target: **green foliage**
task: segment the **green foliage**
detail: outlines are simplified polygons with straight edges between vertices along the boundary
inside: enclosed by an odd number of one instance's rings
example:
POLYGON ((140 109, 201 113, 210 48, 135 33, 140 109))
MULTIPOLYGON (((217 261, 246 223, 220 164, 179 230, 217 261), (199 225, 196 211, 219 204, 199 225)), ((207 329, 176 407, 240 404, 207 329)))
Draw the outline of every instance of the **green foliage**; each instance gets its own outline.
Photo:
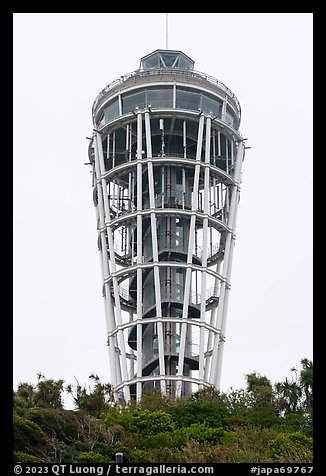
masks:
POLYGON ((260 426, 245 425, 235 428, 234 432, 235 436, 235 444, 228 445, 228 457, 232 457, 231 462, 270 462, 272 461, 267 451, 268 442, 278 434, 278 430, 272 427, 265 428, 260 426))
POLYGON ((126 425, 126 429, 132 433, 136 433, 142 435, 149 436, 164 432, 173 432, 175 428, 175 424, 171 416, 162 410, 159 410, 151 412, 147 409, 143 410, 136 408, 130 415, 126 425))
POLYGON ((248 421, 247 418, 250 408, 254 405, 255 399, 253 395, 248 393, 244 389, 236 390, 231 389, 227 397, 227 400, 225 406, 227 410, 227 422, 228 426, 233 427, 247 425, 248 421))
POLYGON ((277 422, 275 425, 280 431, 291 432, 295 432, 299 431, 308 436, 312 437, 312 424, 311 415, 302 409, 300 409, 299 411, 286 413, 284 416, 280 416, 277 420, 277 422))
POLYGON ((300 402, 302 395, 302 390, 298 384, 294 381, 290 382, 286 377, 285 380, 281 382, 276 383, 275 386, 278 395, 277 408, 280 413, 285 413, 294 412, 298 410, 300 406, 300 402))
POLYGON ((228 409, 228 415, 227 419, 228 423, 231 427, 240 426, 258 426, 262 428, 273 426, 277 421, 277 412, 274 403, 274 394, 272 388, 268 386, 251 385, 251 391, 239 390, 233 390, 229 393, 226 405, 228 409))
POLYGON ((136 404, 142 410, 148 410, 152 412, 154 411, 161 410, 167 413, 169 413, 171 405, 171 401, 166 398, 168 397, 163 396, 159 388, 154 388, 149 390, 145 390, 142 394, 141 401, 136 404))
POLYGON ((30 448, 38 448, 44 444, 45 444, 45 435, 41 428, 35 423, 27 419, 21 417, 17 415, 13 415, 13 426, 14 448, 17 451, 28 452, 30 448))
POLYGON ((241 427, 232 432, 232 436, 227 433, 225 440, 219 443, 205 441, 201 442, 192 439, 180 448, 176 448, 170 449, 166 448, 155 452, 155 461, 159 462, 192 463, 234 463, 243 462, 247 463, 264 462, 272 462, 271 458, 268 454, 267 449, 268 441, 276 436, 278 433, 271 429, 264 429, 245 427, 241 427))
POLYGON ((138 449, 131 449, 128 454, 128 461, 126 462, 133 463, 155 463, 155 460, 152 459, 152 456, 150 452, 144 450, 138 449))
POLYGON ((83 443, 74 442, 72 443, 63 445, 63 446, 60 453, 60 462, 63 463, 75 463, 78 461, 80 453, 83 451, 87 451, 91 449, 87 444, 83 443))
POLYGON ((232 439, 233 435, 231 432, 227 432, 222 428, 214 428, 207 426, 206 422, 202 423, 196 423, 192 424, 188 427, 182 429, 183 434, 185 435, 187 440, 191 440, 191 439, 195 440, 200 443, 205 441, 209 442, 220 443, 220 444, 229 440, 232 439))
POLYGON ((88 452, 84 452, 80 453, 77 462, 82 463, 104 463, 111 462, 111 460, 100 454, 94 451, 90 451, 88 452))
POLYGON ((277 421, 277 412, 275 406, 275 394, 270 381, 266 376, 262 376, 255 372, 246 375, 247 385, 247 393, 252 397, 251 402, 247 405, 246 418, 248 425, 256 425, 265 428, 272 426, 277 421))
POLYGON ((265 376, 260 375, 255 372, 248 374, 246 374, 247 386, 247 391, 250 392, 255 390, 261 387, 270 388, 271 390, 272 386, 270 380, 265 376))
POLYGON ((73 411, 67 410, 58 410, 51 408, 34 407, 27 411, 26 416, 33 422, 39 425, 47 435, 54 437, 66 443, 68 443, 78 438, 78 416, 73 411))
POLYGON ((16 463, 42 463, 43 461, 42 459, 33 455, 18 451, 14 451, 13 454, 13 462, 16 463))
POLYGON ((66 391, 72 395, 75 403, 76 408, 83 411, 92 416, 99 417, 101 413, 107 408, 109 403, 113 400, 112 393, 112 388, 110 384, 101 383, 99 377, 96 375, 92 374, 88 377, 95 382, 94 388, 90 388, 87 390, 86 386, 82 387, 77 381, 77 385, 75 391, 70 383, 66 387, 66 391))
POLYGON ((33 408, 28 410, 27 415, 30 420, 38 424, 49 437, 53 437, 67 444, 77 441, 95 441, 109 443, 113 442, 113 434, 101 426, 99 421, 89 415, 81 414, 75 412, 71 410, 58 410, 47 408, 33 408))
MULTIPOLYGON (((80 462, 80 455, 84 458, 86 458, 88 454, 91 457, 92 454, 99 455, 106 460, 98 461, 99 462, 115 462, 115 456, 114 456, 117 451, 121 451, 121 447, 125 451, 129 449, 121 445, 117 446, 104 443, 96 443, 76 441, 68 445, 65 445, 61 452, 60 458, 62 463, 73 463, 80 462)), ((98 462, 96 460, 90 462, 98 462)), ((82 462, 87 462, 85 459, 82 462)))
POLYGON ((38 375, 38 382, 35 388, 32 384, 22 383, 19 384, 16 392, 14 392, 14 405, 22 410, 36 406, 40 407, 53 408, 63 408, 62 402, 63 380, 58 380, 46 379, 40 372, 38 375))
POLYGON ((206 402, 202 400, 194 399, 187 400, 189 401, 176 403, 171 410, 171 415, 175 423, 178 428, 187 427, 195 423, 200 423, 204 421, 206 422, 207 426, 214 428, 222 427, 226 427, 227 423, 227 410, 224 404, 216 404, 214 401, 206 402))
POLYGON ((50 408, 59 409, 63 408, 62 399, 63 386, 64 380, 59 380, 55 381, 51 379, 50 380, 44 379, 45 380, 40 379, 45 377, 44 376, 40 376, 37 386, 37 390, 34 398, 35 402, 35 406, 50 408))
POLYGON ((252 425, 257 426, 263 428, 269 428, 277 423, 278 419, 274 405, 271 403, 266 402, 262 402, 258 399, 254 405, 248 409, 247 414, 246 425, 252 425))
POLYGON ((155 435, 147 436, 143 436, 140 443, 143 448, 150 448, 154 449, 157 448, 181 448, 186 442, 188 437, 187 437, 186 433, 179 429, 175 429, 177 430, 166 432, 160 432, 155 435))
POLYGON ((301 432, 294 432, 292 433, 282 433, 268 443, 268 447, 269 453, 273 460, 279 462, 283 462, 285 457, 287 461, 300 462, 311 462, 313 457, 313 442, 312 438, 305 435, 301 432))
POLYGON ((120 409, 117 407, 112 407, 105 412, 101 413, 101 419, 107 428, 111 428, 111 431, 116 430, 121 435, 121 429, 129 432, 133 434, 137 434, 146 436, 150 435, 151 436, 163 432, 169 432, 175 430, 175 425, 173 419, 169 414, 162 410, 151 411, 147 409, 142 409, 140 405, 132 407, 120 409))
POLYGON ((302 410, 305 412, 310 414, 312 419, 313 393, 313 362, 306 358, 300 360, 302 367, 298 377, 296 368, 292 368, 291 371, 295 374, 295 378, 292 377, 291 381, 287 378, 283 381, 275 384, 275 388, 277 395, 277 400, 276 405, 280 414, 285 414, 295 412, 302 410))
POLYGON ((14 410, 19 416, 24 416, 26 409, 34 405, 35 401, 35 394, 34 387, 27 383, 19 383, 17 390, 13 395, 13 402, 14 410))
POLYGON ((19 397, 26 402, 29 406, 33 406, 35 402, 35 391, 34 386, 25 382, 19 384, 16 393, 18 397, 19 397))
POLYGON ((191 395, 190 399, 194 401, 212 402, 219 403, 225 403, 226 399, 226 394, 222 393, 213 386, 209 386, 211 387, 205 387, 195 392, 191 395))
POLYGON ((71 385, 66 388, 75 398, 76 411, 61 409, 61 397, 63 389, 63 381, 48 380, 39 373, 36 387, 22 382, 14 394, 14 461, 57 463, 91 463, 114 462, 116 452, 122 452, 125 463, 212 463, 216 462, 235 463, 312 462, 312 412, 313 396, 312 363, 307 359, 301 359, 302 370, 291 369, 292 377, 272 386, 267 377, 255 373, 247 374, 247 388, 222 393, 213 387, 204 388, 183 399, 170 400, 160 394, 158 389, 144 392, 141 400, 115 404, 112 400, 111 386, 100 382, 98 376, 91 375, 94 385, 88 389, 78 384, 74 391, 71 385))
POLYGON ((107 428, 118 427, 116 426, 127 427, 128 425, 128 421, 130 414, 129 408, 121 408, 115 405, 110 406, 100 413, 100 418, 107 428))
POLYGON ((312 412, 313 398, 313 362, 306 358, 301 360, 302 370, 300 371, 300 375, 299 379, 302 390, 305 398, 304 403, 308 411, 312 412))

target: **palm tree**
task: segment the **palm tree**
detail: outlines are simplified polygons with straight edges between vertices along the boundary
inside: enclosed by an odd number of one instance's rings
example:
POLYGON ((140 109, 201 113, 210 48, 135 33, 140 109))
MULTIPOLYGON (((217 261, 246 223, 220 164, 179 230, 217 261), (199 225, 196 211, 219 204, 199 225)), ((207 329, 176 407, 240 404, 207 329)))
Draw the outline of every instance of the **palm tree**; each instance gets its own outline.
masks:
POLYGON ((82 387, 76 378, 77 384, 75 390, 71 384, 67 385, 65 389, 67 393, 71 394, 73 398, 75 403, 75 407, 79 410, 84 411, 94 416, 98 417, 103 410, 108 407, 109 403, 113 401, 112 387, 110 383, 103 384, 100 380, 97 374, 92 374, 88 377, 95 382, 93 389, 90 388, 87 390, 86 386, 82 387))
POLYGON ((286 377, 285 380, 281 382, 275 383, 275 388, 279 395, 278 400, 278 404, 280 412, 284 411, 285 413, 294 412, 299 408, 302 395, 301 387, 294 381, 290 382, 286 377))
POLYGON ((301 359, 302 370, 300 372, 299 382, 305 396, 305 404, 307 409, 311 410, 313 403, 313 362, 306 358, 301 359))
POLYGON ((46 379, 43 375, 39 373, 38 376, 37 390, 35 394, 35 405, 38 406, 50 408, 55 408, 59 409, 63 408, 62 399, 63 386, 64 380, 60 379, 56 381, 50 379, 46 379))
POLYGON ((28 407, 34 406, 35 400, 35 389, 33 385, 23 382, 24 383, 19 383, 17 390, 14 394, 14 396, 18 397, 18 399, 22 399, 28 407))

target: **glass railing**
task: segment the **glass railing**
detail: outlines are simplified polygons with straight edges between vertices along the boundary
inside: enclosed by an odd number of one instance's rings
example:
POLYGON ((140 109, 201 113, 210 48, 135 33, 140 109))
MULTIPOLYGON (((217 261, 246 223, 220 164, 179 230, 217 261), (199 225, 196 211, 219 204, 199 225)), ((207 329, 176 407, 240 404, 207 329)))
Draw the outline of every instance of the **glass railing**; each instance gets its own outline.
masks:
POLYGON ((171 68, 152 68, 154 69, 141 70, 143 71, 137 70, 123 75, 113 81, 100 92, 93 103, 93 117, 97 107, 108 92, 121 85, 130 79, 140 77, 148 77, 160 75, 179 75, 184 77, 193 78, 204 79, 219 89, 223 91, 233 100, 237 110, 239 122, 240 122, 241 112, 240 104, 236 96, 230 89, 217 79, 207 74, 197 71, 188 71, 183 69, 171 68))

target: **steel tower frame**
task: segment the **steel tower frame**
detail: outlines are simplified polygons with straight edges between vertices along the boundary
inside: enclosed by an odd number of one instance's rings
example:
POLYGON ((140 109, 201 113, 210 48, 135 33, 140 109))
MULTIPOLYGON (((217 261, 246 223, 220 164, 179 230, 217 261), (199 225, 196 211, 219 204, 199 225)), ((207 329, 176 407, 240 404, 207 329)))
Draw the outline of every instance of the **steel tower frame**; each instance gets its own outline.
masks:
POLYGON ((141 399, 143 390, 158 387, 162 393, 173 398, 188 395, 195 390, 212 385, 219 389, 226 323, 237 212, 240 195, 241 169, 245 151, 244 140, 239 131, 241 112, 239 102, 230 89, 216 79, 193 69, 194 61, 179 50, 157 50, 141 59, 139 69, 110 83, 96 98, 93 107, 93 131, 89 146, 89 157, 93 173, 93 194, 98 226, 98 245, 101 259, 111 381, 115 400, 141 399))

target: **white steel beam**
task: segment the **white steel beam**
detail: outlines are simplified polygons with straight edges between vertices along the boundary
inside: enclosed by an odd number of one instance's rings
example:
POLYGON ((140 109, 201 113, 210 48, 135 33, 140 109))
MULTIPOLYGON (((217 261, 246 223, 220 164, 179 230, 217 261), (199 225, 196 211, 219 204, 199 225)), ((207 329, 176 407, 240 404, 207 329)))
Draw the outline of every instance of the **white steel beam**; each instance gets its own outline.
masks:
MULTIPOLYGON (((187 263, 191 265, 193 253, 195 232, 196 217, 196 213, 198 205, 199 176, 200 172, 200 164, 202 148, 204 121, 204 117, 202 114, 199 119, 196 156, 196 160, 197 162, 195 168, 193 188, 192 207, 192 212, 190 224, 188 248, 187 263)), ((188 326, 187 322, 188 318, 188 309, 191 285, 192 266, 189 266, 186 271, 184 290, 184 296, 182 320, 181 327, 180 346, 178 364, 178 375, 183 375, 183 370, 185 354, 186 340, 186 335, 188 326)), ((178 381, 176 390, 177 394, 176 397, 181 397, 182 382, 178 381)))
MULTIPOLYGON (((137 322, 138 320, 137 329, 137 361, 136 359, 137 375, 138 379, 142 377, 142 325, 141 321, 142 317, 142 271, 141 267, 142 261, 142 217, 141 213, 142 209, 142 167, 141 160, 138 160, 137 167, 137 247, 136 245, 137 253, 137 298, 137 322)), ((137 111, 137 158, 142 159, 142 114, 137 111)), ((138 380, 136 386, 136 398, 138 402, 141 398, 142 392, 142 386, 141 381, 138 380)))
MULTIPOLYGON (((103 196, 102 211, 103 216, 103 209, 106 213, 108 242, 111 266, 111 273, 115 273, 116 268, 112 230, 109 224, 110 220, 109 206, 108 205, 106 183, 104 179, 101 179, 101 186, 100 190, 101 202, 103 196)), ((122 378, 125 382, 128 376, 125 342, 123 331, 118 332, 118 338, 119 348, 121 352, 120 365, 121 366, 122 378)), ((120 301, 117 279, 113 277, 113 282, 116 317, 116 324, 121 325, 122 321, 120 301)), ((104 163, 102 143, 100 134, 96 132, 96 138, 97 150, 99 161, 98 160, 99 168, 99 172, 104 171, 104 163)), ((130 400, 130 390, 128 385, 124 389, 125 399, 130 400)))
MULTIPOLYGON (((207 283, 207 263, 208 241, 208 219, 206 216, 203 220, 203 240, 202 266, 203 270, 202 273, 201 296, 200 321, 205 322, 206 314, 206 305, 207 283)), ((199 357, 199 380, 204 380, 205 347, 205 330, 202 326, 200 330, 199 357)), ((205 166, 204 173, 204 213, 208 215, 209 211, 209 168, 205 166)), ((210 159, 210 148, 211 126, 211 118, 207 116, 206 121, 205 155, 205 163, 209 165, 210 159)))
POLYGON ((244 148, 242 140, 240 141, 238 147, 235 169, 235 179, 237 184, 232 187, 232 193, 228 224, 232 230, 232 233, 228 233, 225 246, 225 253, 223 267, 223 275, 226 279, 226 281, 222 282, 218 309, 217 321, 217 325, 221 330, 220 343, 215 335, 210 380, 217 387, 220 379, 221 362, 218 362, 221 358, 223 350, 224 335, 226 324, 226 315, 227 309, 225 304, 227 299, 226 296, 228 293, 229 281, 231 270, 231 263, 235 228, 236 224, 235 220, 236 216, 236 211, 238 206, 240 190, 239 187, 240 182, 244 148))
MULTIPOLYGON (((209 373, 211 365, 212 353, 213 352, 210 352, 213 340, 215 333, 209 331, 208 337, 207 348, 207 352, 209 352, 207 355, 204 376, 205 382, 209 381, 209 373)), ((216 323, 217 311, 218 307, 214 307, 211 311, 210 324, 211 327, 215 329, 216 329, 218 333, 220 330, 217 328, 216 323)), ((221 267, 222 261, 223 260, 219 259, 216 265, 216 273, 220 274, 221 267)), ((220 281, 217 277, 214 280, 214 289, 219 288, 220 288, 220 281)), ((211 382, 212 385, 215 382, 211 382)))
MULTIPOLYGON (((102 190, 100 177, 101 175, 100 168, 99 147, 97 135, 95 135, 94 140, 95 164, 96 186, 98 203, 97 208, 100 225, 100 232, 101 246, 100 253, 101 257, 103 282, 110 276, 110 272, 105 231, 105 222, 103 200, 102 190)), ((110 290, 108 285, 104 284, 105 290, 105 306, 107 329, 108 333, 116 327, 114 308, 112 304, 110 290)), ((110 361, 110 373, 113 384, 118 381, 118 377, 116 373, 117 369, 120 364, 119 358, 115 350, 115 337, 109 338, 108 341, 108 346, 110 361)), ((116 400, 116 395, 114 395, 114 396, 116 400)))
MULTIPOLYGON (((151 227, 152 246, 153 256, 153 264, 155 297, 156 305, 156 315, 158 318, 162 317, 160 281, 158 262, 158 245, 157 240, 156 217, 155 212, 154 183, 153 166, 152 162, 148 162, 148 177, 149 191, 151 227)), ((158 321, 157 323, 159 350, 159 363, 160 375, 165 375, 164 343, 163 325, 161 321, 158 321)), ((151 138, 150 119, 149 112, 145 110, 145 126, 146 140, 147 158, 151 158, 152 156, 151 138)), ((166 391, 164 379, 161 382, 161 392, 165 395, 166 391)))

